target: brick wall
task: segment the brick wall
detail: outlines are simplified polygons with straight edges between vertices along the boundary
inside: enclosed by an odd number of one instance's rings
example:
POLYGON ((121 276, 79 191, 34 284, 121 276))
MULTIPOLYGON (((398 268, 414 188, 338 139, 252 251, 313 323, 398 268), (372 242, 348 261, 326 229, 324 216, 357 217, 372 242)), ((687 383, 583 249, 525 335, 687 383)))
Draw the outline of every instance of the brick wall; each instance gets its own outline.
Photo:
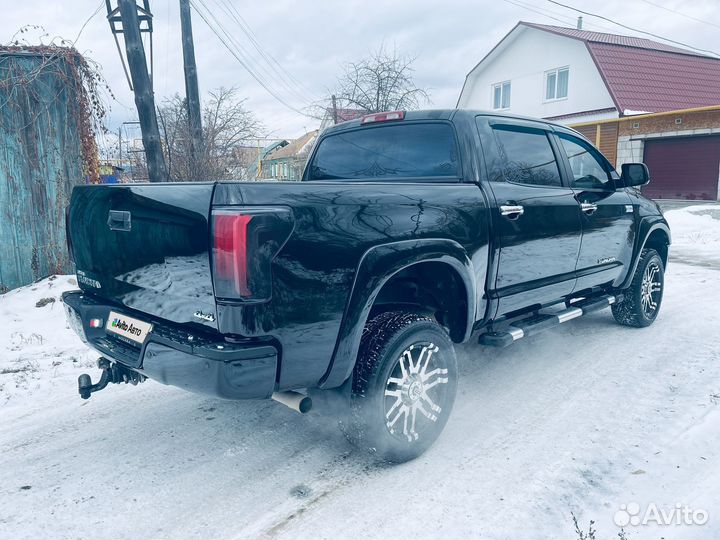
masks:
POLYGON ((716 111, 704 111, 681 114, 672 114, 643 118, 634 119, 630 118, 619 121, 619 136, 630 136, 654 133, 661 133, 679 131, 712 129, 720 127, 720 110, 716 111), (676 119, 680 119, 680 124, 676 123, 676 119), (637 123, 640 127, 633 127, 637 123))

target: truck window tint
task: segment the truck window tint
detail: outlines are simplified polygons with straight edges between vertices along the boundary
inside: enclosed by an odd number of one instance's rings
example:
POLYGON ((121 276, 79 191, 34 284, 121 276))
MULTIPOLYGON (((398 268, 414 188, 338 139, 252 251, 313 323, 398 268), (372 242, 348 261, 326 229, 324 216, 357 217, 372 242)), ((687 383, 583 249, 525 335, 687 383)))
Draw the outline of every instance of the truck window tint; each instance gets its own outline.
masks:
POLYGON ((308 171, 307 180, 364 179, 391 179, 429 177, 458 177, 458 159, 454 131, 448 123, 428 123, 426 124, 396 124, 335 134, 322 139, 308 171))
POLYGON ((581 188, 605 188, 609 180, 609 175, 607 170, 594 154, 594 152, 588 144, 574 137, 564 134, 559 134, 560 140, 568 159, 573 175, 573 182, 571 186, 581 188))
POLYGON ((500 148, 503 176, 506 181, 525 184, 549 186, 561 186, 561 179, 557 162, 547 135, 541 131, 493 127, 500 148))

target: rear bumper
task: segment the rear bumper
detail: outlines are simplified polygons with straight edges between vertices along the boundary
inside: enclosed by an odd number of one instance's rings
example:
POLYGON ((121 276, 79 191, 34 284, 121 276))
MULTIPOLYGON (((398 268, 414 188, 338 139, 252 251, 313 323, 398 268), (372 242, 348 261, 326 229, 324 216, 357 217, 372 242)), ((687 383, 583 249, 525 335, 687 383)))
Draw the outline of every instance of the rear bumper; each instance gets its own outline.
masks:
POLYGON ((236 343, 228 343, 220 336, 201 331, 197 332, 124 308, 119 308, 80 291, 70 291, 62 295, 68 322, 84 342, 107 358, 120 363, 158 382, 179 387, 194 392, 230 399, 269 398, 274 390, 278 361, 278 349, 271 343, 256 340, 236 343), (153 329, 142 346, 131 343, 106 332, 104 326, 111 309, 153 323, 153 329), (100 328, 91 328, 88 323, 92 319, 101 319, 103 323, 100 328))

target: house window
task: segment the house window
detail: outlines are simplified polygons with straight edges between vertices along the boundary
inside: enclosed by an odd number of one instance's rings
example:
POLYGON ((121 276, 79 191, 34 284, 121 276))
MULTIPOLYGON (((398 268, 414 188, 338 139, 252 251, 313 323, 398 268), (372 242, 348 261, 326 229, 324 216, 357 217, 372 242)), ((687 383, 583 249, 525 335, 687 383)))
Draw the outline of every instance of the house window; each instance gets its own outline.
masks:
POLYGON ((510 102, 511 84, 509 80, 504 82, 493 85, 493 109, 506 109, 510 107, 510 102))
POLYGON ((545 100, 554 100, 567 98, 568 94, 569 68, 567 67, 555 69, 545 73, 545 100))

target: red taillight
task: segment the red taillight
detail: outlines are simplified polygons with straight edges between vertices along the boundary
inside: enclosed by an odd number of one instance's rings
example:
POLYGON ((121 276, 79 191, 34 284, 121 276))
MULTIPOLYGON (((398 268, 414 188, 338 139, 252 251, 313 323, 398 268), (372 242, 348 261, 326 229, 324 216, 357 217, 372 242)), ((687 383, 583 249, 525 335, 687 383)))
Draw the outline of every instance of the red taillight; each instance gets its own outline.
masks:
POLYGON ((363 116, 361 120, 361 124, 381 122, 399 120, 404 120, 405 111, 393 111, 389 112, 376 113, 369 115, 363 116))
POLYGON ((213 240, 215 273, 216 277, 234 285, 234 292, 241 297, 250 296, 251 292, 248 286, 248 224, 252 218, 252 215, 238 214, 223 214, 214 215, 214 236, 213 240))
POLYGON ((272 261, 290 236, 293 228, 292 212, 286 207, 223 207, 212 210, 212 271, 215 296, 220 300, 237 300, 252 302, 266 301, 270 299, 272 286, 272 261))

